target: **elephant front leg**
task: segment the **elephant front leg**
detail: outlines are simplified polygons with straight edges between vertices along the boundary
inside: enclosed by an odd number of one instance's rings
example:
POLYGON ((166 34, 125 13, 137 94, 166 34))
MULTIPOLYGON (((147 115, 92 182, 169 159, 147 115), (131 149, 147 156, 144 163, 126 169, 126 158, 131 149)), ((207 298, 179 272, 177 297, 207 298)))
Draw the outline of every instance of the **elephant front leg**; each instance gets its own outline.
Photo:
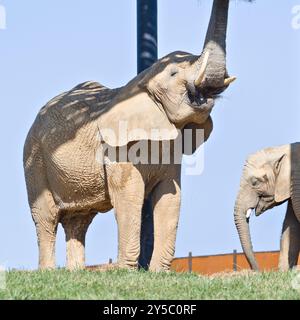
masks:
POLYGON ((174 256, 175 250, 175 245, 180 207, 180 189, 179 182, 176 180, 170 180, 162 181, 156 188, 153 193, 154 219, 154 247, 149 269, 151 271, 166 271, 170 269, 170 266, 174 256))
POLYGON ((115 215, 118 227, 118 266, 122 268, 136 269, 138 265, 138 260, 140 253, 141 218, 142 214, 142 208, 144 200, 144 183, 141 177, 131 177, 124 187, 115 191, 113 197, 113 204, 115 211, 115 215))
POLYGON ((85 266, 85 239, 87 230, 89 226, 96 214, 94 213, 67 213, 61 218, 61 222, 65 232, 66 236, 66 244, 67 242, 66 251, 66 266, 68 270, 83 269, 85 266))
POLYGON ((286 215, 284 220, 283 225, 281 240, 279 263, 279 269, 285 271, 291 268, 297 264, 298 257, 300 248, 300 225, 295 215, 293 210, 291 201, 289 199, 286 215))

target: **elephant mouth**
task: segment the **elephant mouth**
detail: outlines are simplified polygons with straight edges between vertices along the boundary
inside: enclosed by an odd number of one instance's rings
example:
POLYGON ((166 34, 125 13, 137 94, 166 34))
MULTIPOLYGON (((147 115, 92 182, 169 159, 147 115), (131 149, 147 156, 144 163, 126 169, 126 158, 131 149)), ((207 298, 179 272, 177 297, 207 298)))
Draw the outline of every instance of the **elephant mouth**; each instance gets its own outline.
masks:
POLYGON ((261 196, 259 199, 259 200, 255 209, 255 216, 259 216, 264 212, 270 209, 271 209, 277 205, 278 205, 274 200, 274 196, 270 195, 268 196, 261 196))
POLYGON ((207 99, 203 96, 201 92, 198 90, 193 94, 189 89, 188 91, 188 102, 192 107, 196 107, 196 108, 201 106, 202 105, 207 103, 207 99))
POLYGON ((209 109, 212 109, 214 105, 214 98, 206 95, 202 94, 200 90, 195 90, 195 92, 190 91, 192 90, 187 90, 187 96, 186 101, 188 105, 195 109, 205 109, 206 112, 208 108, 209 109))
POLYGON ((265 202, 261 199, 263 198, 259 198, 256 208, 254 209, 255 211, 255 215, 256 217, 260 216, 263 212, 267 210, 267 206, 265 202))

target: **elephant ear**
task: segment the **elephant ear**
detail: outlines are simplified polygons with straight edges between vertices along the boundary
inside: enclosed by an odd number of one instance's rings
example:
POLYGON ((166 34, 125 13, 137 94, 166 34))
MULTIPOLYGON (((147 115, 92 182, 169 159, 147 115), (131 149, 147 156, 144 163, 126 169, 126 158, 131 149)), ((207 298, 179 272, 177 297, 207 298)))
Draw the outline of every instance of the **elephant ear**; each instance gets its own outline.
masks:
POLYGON ((156 141, 173 140, 177 138, 178 132, 174 124, 170 122, 163 109, 160 108, 149 96, 146 92, 141 91, 128 98, 120 99, 112 103, 108 110, 101 117, 99 130, 103 141, 113 147, 119 147, 127 145, 130 142, 144 140, 152 140, 156 141))
POLYGON ((187 124, 182 130, 182 135, 183 139, 182 140, 183 152, 185 155, 189 155, 193 154, 200 145, 208 139, 213 129, 213 122, 211 116, 209 116, 205 123, 201 124, 191 123, 187 124), (203 130, 202 132, 196 130, 203 130), (189 145, 187 147, 187 141, 189 145))
POLYGON ((286 199, 290 198, 291 175, 291 168, 290 157, 286 154, 284 154, 278 159, 274 162, 274 171, 276 176, 275 185, 275 200, 278 204, 279 203, 286 200, 286 199))

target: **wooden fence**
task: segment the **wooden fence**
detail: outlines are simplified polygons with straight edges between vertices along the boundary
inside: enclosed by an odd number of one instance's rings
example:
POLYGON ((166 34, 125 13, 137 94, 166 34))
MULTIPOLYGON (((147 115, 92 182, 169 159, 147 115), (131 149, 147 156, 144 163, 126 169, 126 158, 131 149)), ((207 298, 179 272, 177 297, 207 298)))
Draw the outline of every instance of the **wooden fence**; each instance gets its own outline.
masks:
MULTIPOLYGON (((239 271, 250 269, 250 267, 243 253, 237 253, 235 249, 232 254, 225 254, 202 256, 192 256, 191 252, 185 257, 174 258, 171 265, 171 270, 178 272, 193 272, 205 275, 210 275, 215 273, 239 271)), ((278 268, 279 251, 269 251, 267 252, 256 252, 255 255, 261 271, 275 270, 278 268)), ((109 263, 100 265, 88 266, 87 269, 94 270, 107 270, 116 267, 116 264, 109 258, 109 263)), ((298 256, 298 264, 300 267, 300 259, 298 256)))
MULTIPOLYGON (((232 254, 225 254, 205 256, 193 256, 190 252, 188 257, 176 258, 175 257, 171 265, 171 269, 177 272, 193 272, 208 275, 216 273, 225 272, 240 271, 246 269, 250 269, 249 265, 244 254, 242 253, 238 253, 234 250, 232 254)), ((258 252, 254 254, 261 270, 276 270, 278 267, 279 251, 271 251, 267 252, 258 252)), ((298 257, 298 265, 300 265, 300 260, 298 257)))

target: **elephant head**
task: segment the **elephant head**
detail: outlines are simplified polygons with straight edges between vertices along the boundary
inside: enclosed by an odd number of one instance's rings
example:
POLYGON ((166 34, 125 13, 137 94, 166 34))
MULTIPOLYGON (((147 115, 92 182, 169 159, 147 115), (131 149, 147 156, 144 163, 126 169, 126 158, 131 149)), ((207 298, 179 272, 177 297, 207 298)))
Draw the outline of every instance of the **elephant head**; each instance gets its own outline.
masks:
POLYGON ((267 210, 281 204, 291 198, 295 213, 300 222, 300 173, 299 169, 300 157, 300 143, 294 144, 271 148, 267 148, 252 155, 246 161, 241 179, 239 192, 235 203, 234 218, 243 250, 252 269, 258 270, 258 266, 253 251, 250 234, 249 225, 249 221, 251 213, 254 209, 256 217, 267 210))
POLYGON ((158 140, 166 140, 175 139, 179 130, 190 124, 203 125, 208 119, 216 97, 227 88, 235 78, 229 77, 226 68, 226 36, 229 0, 214 0, 210 21, 202 53, 200 56, 178 51, 170 54, 160 59, 153 65, 141 73, 122 88, 110 103, 110 111, 103 114, 101 128, 108 128, 117 133, 121 121, 126 122, 126 128, 128 135, 119 136, 113 141, 103 129, 101 133, 104 141, 113 146, 122 146, 132 141, 143 140, 154 140, 150 136, 150 130, 155 129, 162 130, 158 140), (143 128, 144 137, 140 137, 141 133, 137 128, 143 128))

